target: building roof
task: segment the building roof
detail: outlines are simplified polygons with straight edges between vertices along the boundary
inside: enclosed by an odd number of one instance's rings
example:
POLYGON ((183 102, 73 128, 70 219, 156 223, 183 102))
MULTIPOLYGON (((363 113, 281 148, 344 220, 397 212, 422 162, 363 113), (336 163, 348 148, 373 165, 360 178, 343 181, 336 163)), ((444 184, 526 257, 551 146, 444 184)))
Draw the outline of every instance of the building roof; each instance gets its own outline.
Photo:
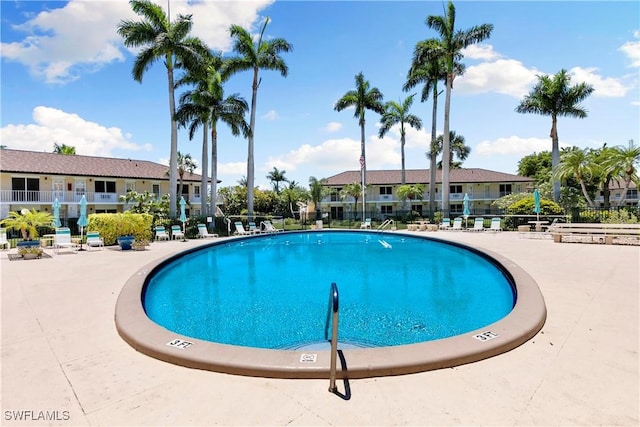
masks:
MULTIPOLYGON (((140 179, 169 180, 168 172, 168 166, 144 160, 125 159, 63 154, 5 149, 0 149, 0 171, 6 173, 43 174, 69 176, 83 176, 140 179)), ((201 175, 185 173, 183 180, 197 182, 201 180, 201 175)))
MULTIPOLYGON (((517 175, 477 168, 466 168, 462 169, 450 169, 450 184, 475 183, 523 182, 524 183, 535 182, 535 179, 517 175)), ((391 185, 400 184, 401 180, 401 170, 369 170, 367 173, 367 184, 372 185, 391 185)), ((361 181, 361 177, 359 169, 354 171, 346 171, 328 178, 322 184, 329 186, 347 185, 348 184, 361 181)), ((429 169, 406 169, 406 184, 429 184, 430 178, 430 174, 429 169)), ((436 171, 436 183, 442 183, 442 172, 440 169, 436 171)))

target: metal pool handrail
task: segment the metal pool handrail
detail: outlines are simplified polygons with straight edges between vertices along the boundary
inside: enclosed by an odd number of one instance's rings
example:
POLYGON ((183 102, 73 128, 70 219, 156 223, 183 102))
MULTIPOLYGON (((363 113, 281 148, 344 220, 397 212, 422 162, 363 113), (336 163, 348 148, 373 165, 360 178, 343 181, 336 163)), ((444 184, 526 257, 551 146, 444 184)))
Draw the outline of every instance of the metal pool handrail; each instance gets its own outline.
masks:
POLYGON ((325 327, 325 339, 328 339, 328 331, 330 316, 332 320, 331 349, 330 372, 330 382, 329 391, 333 393, 337 392, 336 381, 337 348, 338 328, 339 295, 336 283, 332 283, 331 286, 327 316, 325 327))

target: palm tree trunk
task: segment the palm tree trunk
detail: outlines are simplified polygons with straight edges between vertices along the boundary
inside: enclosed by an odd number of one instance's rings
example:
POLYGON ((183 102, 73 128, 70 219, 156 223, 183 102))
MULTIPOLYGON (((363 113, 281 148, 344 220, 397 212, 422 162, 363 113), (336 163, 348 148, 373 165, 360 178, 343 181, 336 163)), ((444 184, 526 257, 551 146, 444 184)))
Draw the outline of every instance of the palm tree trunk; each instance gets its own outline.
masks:
POLYGON ((248 139, 247 175, 247 207, 249 219, 251 219, 253 215, 254 201, 254 145, 255 121, 257 97, 258 83, 258 70, 257 66, 254 70, 254 75, 252 87, 252 99, 251 106, 250 127, 251 133, 248 139))
POLYGON ((208 161, 208 123, 205 121, 203 124, 203 131, 202 154, 202 166, 201 189, 200 193, 201 199, 201 213, 204 217, 208 216, 207 207, 207 195, 208 161))
POLYGON ((364 111, 360 119, 361 133, 361 155, 364 163, 363 164, 361 173, 362 175, 362 195, 363 215, 365 214, 366 200, 366 185, 367 179, 366 181, 367 164, 366 160, 365 139, 365 128, 364 111))
POLYGON ((559 143, 557 131, 557 117, 554 115, 552 115, 552 126, 550 136, 552 139, 552 180, 553 196, 554 202, 558 202, 560 198, 560 182, 557 178, 553 178, 558 165, 560 161, 559 147, 559 143))
POLYGON ((217 210, 217 128, 215 120, 211 127, 211 192, 210 209, 211 215, 215 217, 217 210))
POLYGON ((177 179, 177 123, 174 118, 175 114, 175 100, 174 81, 172 59, 172 55, 168 54, 166 57, 169 93, 169 103, 171 123, 170 161, 169 170, 169 187, 170 200, 169 207, 169 214, 170 218, 175 218, 177 210, 177 197, 176 193, 177 179))
POLYGON ((450 157, 450 135, 449 131, 450 123, 449 123, 451 95, 453 79, 453 75, 449 73, 447 77, 444 116, 444 123, 442 170, 442 209, 444 217, 449 217, 450 213, 450 203, 449 198, 450 194, 449 181, 450 157))
POLYGON ((437 126, 437 105, 438 95, 437 84, 435 84, 433 88, 433 103, 432 118, 431 141, 429 149, 430 155, 430 183, 429 204, 430 220, 434 220, 435 206, 436 173, 437 165, 437 152, 435 148, 437 126))
POLYGON ((595 205, 593 201, 590 198, 587 191, 584 181, 582 177, 579 177, 579 181, 583 194, 587 202, 589 207, 595 207, 595 205))

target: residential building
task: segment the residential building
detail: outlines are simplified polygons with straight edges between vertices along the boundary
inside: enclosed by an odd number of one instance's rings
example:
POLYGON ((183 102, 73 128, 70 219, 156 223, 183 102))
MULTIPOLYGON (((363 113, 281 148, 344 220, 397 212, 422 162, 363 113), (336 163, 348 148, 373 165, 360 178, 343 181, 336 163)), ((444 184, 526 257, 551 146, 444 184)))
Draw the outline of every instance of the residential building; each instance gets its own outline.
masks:
MULTIPOLYGON (((169 183, 168 166, 144 160, 124 159, 27 151, 8 149, 0 149, 0 218, 6 218, 10 211, 16 211, 25 208, 51 212, 53 203, 56 198, 61 205, 60 214, 62 220, 77 218, 79 214, 79 202, 82 196, 86 196, 88 213, 112 213, 127 211, 132 206, 118 199, 131 190, 141 193, 148 192, 152 193, 158 198, 169 193, 169 183)), ((201 188, 201 175, 186 173, 184 174, 182 190, 178 192, 178 196, 183 196, 188 203, 187 207, 192 215, 200 215, 203 192, 201 188)), ((206 203, 206 188, 203 199, 206 203)))
MULTIPOLYGON (((463 201, 465 192, 468 196, 471 215, 491 215, 501 213, 490 204, 497 199, 509 194, 533 191, 535 180, 528 177, 477 168, 465 168, 450 170, 450 216, 461 215, 463 211, 463 201)), ((366 215, 380 219, 393 216, 400 211, 412 210, 427 217, 429 213, 429 200, 430 190, 435 192, 435 212, 441 210, 442 202, 442 191, 441 170, 436 171, 436 185, 430 186, 428 169, 410 169, 405 171, 406 183, 410 185, 421 184, 426 188, 420 200, 402 201, 396 194, 401 182, 401 170, 367 170, 366 203, 366 215)), ((340 198, 340 192, 345 185, 361 182, 360 170, 343 172, 326 179, 322 184, 330 189, 330 195, 324 198, 321 205, 323 210, 330 212, 332 219, 350 218, 353 211, 362 212, 362 197, 356 206, 354 197, 340 198)))

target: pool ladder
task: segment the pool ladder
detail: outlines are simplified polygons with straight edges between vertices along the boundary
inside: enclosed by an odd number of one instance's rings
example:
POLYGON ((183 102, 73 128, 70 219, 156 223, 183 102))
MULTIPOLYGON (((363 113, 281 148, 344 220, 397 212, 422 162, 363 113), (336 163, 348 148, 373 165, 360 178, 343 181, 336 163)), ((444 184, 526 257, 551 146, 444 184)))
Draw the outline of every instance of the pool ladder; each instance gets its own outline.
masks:
POLYGON ((337 392, 336 381, 337 348, 338 332, 338 326, 339 296, 336 283, 332 283, 329 299, 329 302, 325 327, 325 339, 328 339, 328 332, 330 319, 332 324, 331 343, 330 377, 330 382, 329 391, 333 393, 337 392))

